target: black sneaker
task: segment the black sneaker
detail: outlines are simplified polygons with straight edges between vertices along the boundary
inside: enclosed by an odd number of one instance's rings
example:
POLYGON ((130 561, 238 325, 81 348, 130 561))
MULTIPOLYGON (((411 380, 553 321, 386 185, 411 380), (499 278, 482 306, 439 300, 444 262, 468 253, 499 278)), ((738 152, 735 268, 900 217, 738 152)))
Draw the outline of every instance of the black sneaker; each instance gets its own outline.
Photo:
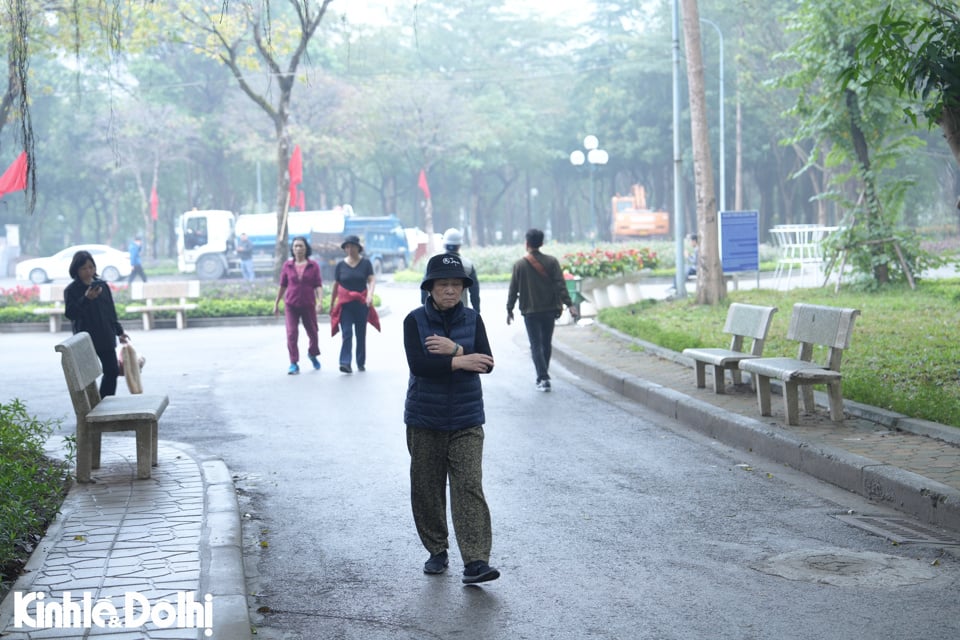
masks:
POLYGON ((342 364, 339 366, 339 370, 344 373, 352 373, 352 370, 349 364, 342 364))
POLYGON ((480 560, 471 562, 465 566, 463 573, 462 582, 465 584, 473 584, 495 580, 500 577, 500 572, 496 569, 489 566, 487 562, 480 560))
POLYGON ((445 550, 437 554, 431 555, 429 559, 425 562, 423 570, 425 574, 434 575, 444 573, 448 566, 448 555, 446 550, 445 550))

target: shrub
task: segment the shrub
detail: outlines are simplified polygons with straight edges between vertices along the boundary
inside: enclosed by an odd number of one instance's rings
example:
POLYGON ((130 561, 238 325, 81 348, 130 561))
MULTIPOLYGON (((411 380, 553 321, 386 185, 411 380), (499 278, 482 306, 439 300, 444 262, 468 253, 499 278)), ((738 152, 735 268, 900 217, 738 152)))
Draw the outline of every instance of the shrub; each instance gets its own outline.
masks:
MULTIPOLYGON (((68 460, 63 462, 51 460, 45 456, 44 444, 56 423, 41 421, 27 413, 26 406, 15 398, 8 404, 0 403, 0 494, 3 498, 0 502, 0 583, 9 583, 15 579, 48 525, 59 509, 68 486, 68 468, 73 456, 73 446, 68 447, 68 460)), ((0 584, 0 598, 6 589, 0 584)))

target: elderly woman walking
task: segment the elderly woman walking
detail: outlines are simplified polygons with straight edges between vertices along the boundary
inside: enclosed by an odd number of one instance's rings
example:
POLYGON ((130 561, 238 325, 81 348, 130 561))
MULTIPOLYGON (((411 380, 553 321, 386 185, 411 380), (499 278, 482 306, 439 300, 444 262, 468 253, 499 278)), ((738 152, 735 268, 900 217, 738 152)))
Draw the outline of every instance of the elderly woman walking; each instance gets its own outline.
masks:
POLYGON ((415 524, 423 545, 430 554, 422 570, 427 574, 442 574, 448 566, 448 539, 446 497, 448 478, 453 526, 464 566, 462 583, 472 584, 498 579, 499 571, 489 565, 492 537, 490 513, 482 488, 482 462, 485 418, 480 374, 491 372, 494 362, 483 321, 475 310, 464 307, 461 298, 463 290, 473 283, 464 270, 460 257, 454 254, 441 254, 431 258, 420 289, 430 292, 424 304, 407 315, 404 321, 404 345, 410 373, 404 415, 408 450, 410 454, 411 501, 415 524))

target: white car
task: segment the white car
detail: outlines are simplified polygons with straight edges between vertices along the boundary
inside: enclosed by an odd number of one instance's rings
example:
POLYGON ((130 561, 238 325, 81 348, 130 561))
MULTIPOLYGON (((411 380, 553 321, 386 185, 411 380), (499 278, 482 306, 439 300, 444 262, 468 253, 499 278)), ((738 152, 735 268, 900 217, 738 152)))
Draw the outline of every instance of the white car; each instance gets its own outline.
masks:
POLYGON ((128 253, 103 244, 87 244, 68 247, 50 257, 30 259, 19 262, 16 266, 16 279, 40 284, 60 279, 70 279, 69 268, 76 251, 85 250, 91 254, 96 265, 98 276, 109 282, 116 281, 129 276, 131 269, 128 253))

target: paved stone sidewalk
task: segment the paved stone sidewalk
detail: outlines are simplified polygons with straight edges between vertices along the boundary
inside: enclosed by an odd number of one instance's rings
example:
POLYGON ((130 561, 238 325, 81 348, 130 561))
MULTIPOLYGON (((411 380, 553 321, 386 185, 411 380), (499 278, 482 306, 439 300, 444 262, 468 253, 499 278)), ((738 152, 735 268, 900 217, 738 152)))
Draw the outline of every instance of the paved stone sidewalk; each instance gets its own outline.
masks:
MULTIPOLYGON (((725 394, 714 394, 710 371, 706 389, 696 389, 692 364, 680 354, 637 340, 596 324, 585 326, 569 325, 556 327, 553 356, 568 369, 729 444, 748 449, 933 524, 960 531, 960 429, 907 418, 894 413, 845 401, 848 415, 843 424, 832 423, 825 407, 812 416, 802 411, 800 426, 787 426, 779 397, 772 402, 773 416, 760 417, 755 394, 747 385, 735 387, 728 382, 725 394)), ((818 405, 825 405, 824 395, 818 393, 818 405)))
POLYGON ((101 468, 94 471, 94 483, 73 485, 60 513, 29 562, 24 573, 0 607, 0 636, 7 640, 35 640, 43 638, 82 639, 90 637, 108 637, 112 640, 195 639, 201 637, 231 640, 250 638, 242 565, 240 523, 232 480, 221 460, 197 455, 189 446, 161 441, 159 447, 160 465, 154 468, 150 480, 136 480, 136 455, 134 438, 104 435, 101 468), (104 626, 78 618, 79 628, 65 629, 51 619, 32 629, 25 626, 35 619, 40 604, 50 613, 51 605, 63 605, 67 592, 79 611, 89 610, 102 599, 111 603, 119 615, 111 622, 108 609, 104 626), (142 625, 127 616, 127 602, 138 605, 129 611, 139 617, 145 612, 161 616, 142 625), (36 595, 36 599, 17 608, 16 592, 22 597, 36 595), (190 614, 164 623, 168 616, 182 612, 190 614), (85 607, 82 600, 87 595, 92 603, 85 607), (140 607, 140 596, 150 605, 140 607))

